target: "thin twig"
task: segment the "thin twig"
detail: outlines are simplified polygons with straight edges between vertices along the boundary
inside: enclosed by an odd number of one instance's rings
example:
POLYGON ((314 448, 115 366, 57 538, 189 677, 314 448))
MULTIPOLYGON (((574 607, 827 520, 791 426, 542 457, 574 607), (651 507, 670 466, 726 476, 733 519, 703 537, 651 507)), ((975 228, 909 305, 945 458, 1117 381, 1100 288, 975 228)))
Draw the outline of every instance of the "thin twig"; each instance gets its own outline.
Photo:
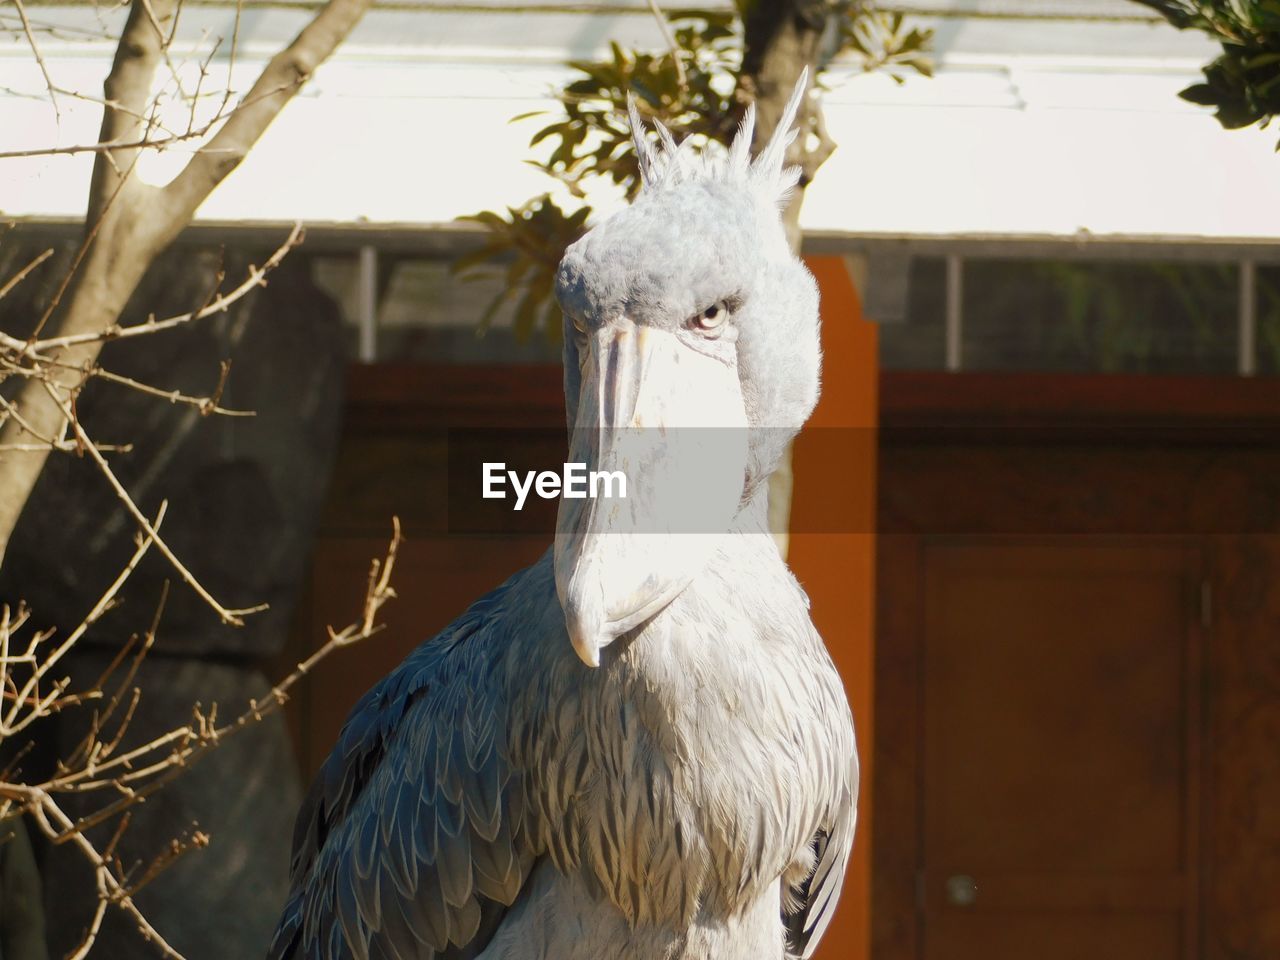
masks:
POLYGON ((77 948, 66 955, 66 960, 82 960, 88 955, 95 943, 105 916, 106 909, 110 902, 110 897, 101 876, 101 869, 94 872, 98 888, 98 895, 95 910, 77 948))
MULTIPOLYGON (((153 542, 158 542, 157 530, 163 521, 167 506, 167 501, 161 503, 154 523, 146 522, 147 537, 139 541, 130 560, 81 622, 56 649, 49 654, 20 690, 18 700, 22 700, 31 694, 39 682, 79 640, 110 607, 119 591, 146 554, 153 542)), ((14 706, 4 718, 3 726, 0 726, 0 737, 7 737, 27 724, 15 725, 20 703, 14 706)))
POLYGON ((196 112, 204 82, 209 73, 209 65, 223 42, 219 37, 212 46, 204 60, 200 62, 199 67, 200 72, 194 94, 190 99, 190 108, 186 132, 190 133, 194 130, 196 123, 196 112))
POLYGON ((124 327, 113 325, 101 331, 67 335, 36 340, 23 341, 0 332, 0 346, 12 350, 20 357, 33 355, 80 344, 142 336, 169 329, 225 311, 254 288, 265 285, 265 277, 281 263, 288 252, 302 241, 304 233, 301 223, 294 226, 284 244, 260 267, 252 267, 244 281, 229 293, 220 295, 202 309, 161 320, 150 319, 141 323, 124 327))
MULTIPOLYGON (((220 406, 218 402, 225 380, 225 372, 214 394, 208 397, 188 396, 177 390, 166 391, 124 376, 110 372, 100 367, 95 367, 89 375, 150 395, 163 399, 175 404, 185 404, 197 407, 203 416, 213 414, 234 417, 256 417, 256 411, 230 409, 220 406)), ((224 360, 222 370, 229 370, 229 365, 224 360)))
POLYGON ((236 0, 232 34, 228 52, 227 78, 222 103, 219 108, 218 113, 225 111, 233 93, 233 83, 239 40, 243 0, 236 0))
MULTIPOLYGON (((159 50, 171 79, 176 87, 182 100, 189 99, 183 86, 179 69, 171 59, 170 52, 173 37, 165 32, 160 23, 151 0, 136 0, 142 7, 150 24, 155 31, 159 50)), ((174 10, 172 27, 176 28, 176 23, 180 7, 180 3, 174 10)))
MULTIPOLYGON (((240 101, 231 112, 218 115, 189 133, 175 133, 169 136, 155 137, 149 135, 127 140, 116 139, 57 147, 30 148, 18 150, 0 151, 0 159, 16 159, 49 156, 71 155, 87 153, 112 153, 118 150, 162 150, 187 142, 199 140, 235 113, 291 89, 297 85, 284 85, 272 90, 262 92, 258 96, 240 101)), ((148 118, 148 127, 160 125, 152 118, 148 118)), ((201 147, 197 152, 205 152, 208 148, 201 147)))
MULTIPOLYGON (((377 613, 394 594, 390 581, 401 539, 399 522, 396 518, 385 558, 372 561, 360 618, 340 631, 328 630, 328 641, 273 688, 264 700, 253 700, 235 719, 219 726, 215 704, 207 712, 195 707, 191 722, 117 756, 110 757, 138 703, 139 694, 134 689, 115 735, 105 743, 98 735, 116 705, 127 702, 122 695, 158 629, 160 604, 144 644, 132 653, 119 652, 100 678, 95 690, 100 700, 106 680, 125 659, 132 659, 131 670, 119 683, 110 705, 95 718, 93 727, 70 767, 63 765, 53 779, 37 784, 16 782, 0 776, 0 806, 10 816, 15 806, 25 812, 43 836, 53 844, 67 844, 77 849, 94 870, 97 895, 94 912, 71 957, 85 958, 97 941, 108 907, 119 908, 164 957, 181 960, 181 955, 165 940, 138 909, 133 897, 189 851, 206 845, 209 837, 195 827, 171 840, 147 865, 125 870, 116 852, 130 823, 131 809, 181 774, 185 768, 233 734, 252 725, 279 708, 288 698, 288 690, 333 651, 379 632, 377 613), (58 795, 108 789, 120 796, 91 814, 74 821, 61 807, 58 795), (99 847, 86 835, 89 828, 115 821, 108 841, 99 847)), ((0 608, 0 644, 7 652, 9 634, 27 620, 27 610, 0 608)), ((131 563, 94 608, 109 607, 115 592, 137 563, 131 563)), ((137 560, 155 537, 140 540, 137 560)))
MULTIPOLYGON (((397 595, 390 582, 402 537, 399 518, 393 518, 393 533, 385 558, 372 561, 360 618, 339 631, 327 629, 329 640, 309 657, 302 661, 261 700, 252 700, 246 710, 225 725, 200 729, 200 723, 172 730, 151 742, 114 757, 91 774, 82 771, 50 781, 46 787, 58 790, 96 789, 112 783, 128 784, 165 771, 175 765, 184 765, 219 741, 272 713, 288 700, 291 688, 311 673, 318 664, 337 650, 372 637, 383 628, 375 620, 384 604, 397 595), (140 766, 144 759, 171 745, 176 745, 170 755, 147 766, 140 766)), ((137 791, 139 796, 146 796, 156 788, 153 781, 137 791)), ((99 813, 94 821, 78 824, 82 829, 108 818, 99 813)), ((114 806, 123 809, 135 801, 126 796, 114 806)))
MULTIPOLYGON (((40 449, 56 448, 64 440, 41 434, 21 413, 17 404, 0 396, 0 410, 4 410, 4 419, 12 418, 22 429, 26 433, 35 439, 40 445, 40 449)), ((35 376, 35 372, 19 368, 18 372, 24 375, 35 376)))
POLYGON ((671 30, 670 25, 665 15, 658 5, 657 0, 648 0, 648 5, 656 20, 670 51, 677 76, 678 83, 682 92, 688 94, 688 86, 687 77, 683 63, 680 49, 671 30))
POLYGON ((0 300, 5 297, 37 267, 54 254, 53 247, 44 251, 15 274, 0 288, 0 300))
MULTIPOLYGON (((58 452, 81 453, 82 449, 80 445, 73 441, 50 441, 45 443, 22 443, 0 444, 0 453, 42 453, 51 449, 58 452)), ((98 449, 104 452, 125 453, 132 452, 133 448, 132 444, 115 445, 109 444, 99 444, 98 449)))
POLYGON ((224 624, 236 626, 243 626, 243 616, 265 610, 267 605, 263 604, 237 609, 229 609, 218 602, 189 570, 160 536, 117 478, 105 459, 74 415, 67 401, 60 397, 57 390, 52 384, 45 382, 44 387, 53 402, 57 405, 75 433, 81 440, 89 457, 93 460, 126 509, 188 585, 215 611, 224 624))
POLYGON ((127 895, 132 896, 166 870, 173 866, 181 857, 192 850, 207 847, 210 839, 208 835, 197 829, 193 829, 188 836, 173 838, 162 852, 154 858, 137 880, 133 880, 124 890, 127 895))
POLYGON ((22 0, 13 0, 21 20, 24 32, 34 57, 44 78, 49 94, 49 98, 54 109, 56 124, 60 129, 61 121, 61 114, 55 91, 55 86, 50 75, 36 40, 22 0))
MULTIPOLYGON (((165 940, 138 909, 117 879, 111 873, 109 864, 83 833, 73 832, 66 834, 73 844, 78 847, 94 866, 101 883, 101 896, 128 914, 144 936, 169 960, 185 960, 182 956, 165 940)), ((38 788, 27 788, 29 799, 26 805, 37 825, 47 837, 52 838, 72 829, 73 825, 70 819, 44 790, 38 788)))

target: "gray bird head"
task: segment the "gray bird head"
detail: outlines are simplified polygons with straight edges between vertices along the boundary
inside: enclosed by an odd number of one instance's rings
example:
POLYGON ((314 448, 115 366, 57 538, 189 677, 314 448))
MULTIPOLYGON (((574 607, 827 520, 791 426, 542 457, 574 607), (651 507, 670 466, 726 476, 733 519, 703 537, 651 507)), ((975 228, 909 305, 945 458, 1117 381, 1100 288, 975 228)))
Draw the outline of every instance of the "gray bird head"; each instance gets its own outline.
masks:
POLYGON ((726 155, 698 155, 657 124, 661 146, 651 146, 633 104, 630 119, 644 185, 636 202, 597 225, 567 250, 559 268, 555 289, 565 317, 565 381, 572 460, 594 471, 623 471, 630 487, 626 501, 561 499, 555 551, 556 581, 571 640, 583 661, 598 666, 601 648, 658 612, 676 597, 705 564, 740 510, 754 499, 817 401, 820 363, 817 284, 789 247, 779 213, 800 172, 783 166, 786 148, 795 138, 793 123, 808 82, 802 77, 768 146, 752 161, 753 106, 726 155))

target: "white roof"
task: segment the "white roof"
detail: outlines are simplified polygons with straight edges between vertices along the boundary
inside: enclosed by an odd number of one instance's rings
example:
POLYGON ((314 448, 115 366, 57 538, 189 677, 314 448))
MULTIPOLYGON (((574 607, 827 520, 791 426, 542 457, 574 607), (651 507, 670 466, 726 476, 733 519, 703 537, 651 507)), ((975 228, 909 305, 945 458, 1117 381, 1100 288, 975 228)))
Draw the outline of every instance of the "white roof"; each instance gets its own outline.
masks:
MULTIPOLYGON (((1206 111, 1176 98, 1215 51, 1198 33, 1180 33, 1128 0, 917 0, 896 6, 932 12, 917 18, 937 30, 938 75, 897 86, 884 76, 833 76, 837 87, 826 96, 829 130, 840 147, 811 186, 804 206, 803 226, 823 233, 1109 235, 1257 238, 1274 236, 1280 221, 1280 158, 1273 153, 1277 131, 1223 131, 1206 111), (1070 9, 1089 17, 1061 20, 1070 9)), ((609 40, 657 47, 662 42, 644 0, 620 0, 586 5, 524 0, 516 10, 500 0, 416 1, 375 9, 275 123, 242 167, 200 208, 200 218, 227 221, 333 221, 431 225, 485 208, 518 204, 552 183, 523 162, 538 119, 510 124, 510 116, 553 104, 546 92, 569 75, 562 61, 601 54, 609 40)), ((94 141, 100 117, 96 105, 62 96, 57 124, 30 53, 17 35, 0 47, 0 151, 94 141)), ((40 39, 47 65, 59 85, 98 94, 113 47, 93 34, 119 24, 122 13, 100 14, 91 6, 33 6, 32 19, 61 29, 40 39)), ((0 213, 12 217, 75 217, 83 210, 90 158, 82 156, 0 161, 0 213)), ((245 90, 267 57, 295 34, 309 13, 293 4, 246 5, 233 85, 245 90)), ((233 6, 187 6, 181 24, 189 43, 206 34, 230 36, 233 6)), ((147 162, 144 177, 162 183, 183 159, 178 149, 147 162)), ((223 55, 213 61, 210 83, 227 74, 223 55)))

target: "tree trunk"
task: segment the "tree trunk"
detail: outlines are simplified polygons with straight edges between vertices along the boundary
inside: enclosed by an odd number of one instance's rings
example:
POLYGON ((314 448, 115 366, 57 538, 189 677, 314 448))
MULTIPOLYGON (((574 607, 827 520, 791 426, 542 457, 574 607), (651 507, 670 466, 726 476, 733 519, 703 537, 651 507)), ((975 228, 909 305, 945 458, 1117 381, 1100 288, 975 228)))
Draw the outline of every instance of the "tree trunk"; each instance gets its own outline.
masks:
MULTIPOLYGON (((744 25, 744 56, 738 82, 738 98, 744 103, 755 102, 757 113, 753 151, 758 151, 769 141, 800 76, 807 67, 811 86, 821 60, 823 39, 834 10, 828 0, 751 0, 740 7, 744 25)), ((799 219, 805 188, 835 146, 822 134, 811 149, 809 131, 823 132, 819 106, 812 97, 805 98, 797 121, 801 134, 788 152, 788 161, 802 168, 800 181, 782 217, 792 249, 799 255, 802 240, 799 219)), ((784 558, 787 554, 790 507, 793 482, 790 447, 769 481, 769 526, 784 558)))
MULTIPOLYGON (((145 121, 156 71, 165 56, 165 48, 179 0, 134 0, 105 87, 106 106, 99 142, 129 144, 97 154, 90 188, 83 255, 70 280, 65 299, 52 314, 50 326, 38 335, 106 334, 117 321, 128 299, 155 257, 180 233, 212 190, 237 166, 278 113, 358 22, 373 0, 330 0, 287 48, 273 58, 239 106, 169 185, 159 188, 147 186, 134 177, 134 167, 148 133, 145 121)), ((44 382, 31 377, 14 399, 25 425, 12 416, 0 426, 0 445, 43 443, 64 438, 68 424, 58 404, 47 393, 44 382)), ((0 454, 0 564, 13 531, 49 455, 47 450, 0 454)), ((60 365, 50 378, 59 395, 70 398, 101 351, 102 340, 60 349, 53 355, 60 365)))

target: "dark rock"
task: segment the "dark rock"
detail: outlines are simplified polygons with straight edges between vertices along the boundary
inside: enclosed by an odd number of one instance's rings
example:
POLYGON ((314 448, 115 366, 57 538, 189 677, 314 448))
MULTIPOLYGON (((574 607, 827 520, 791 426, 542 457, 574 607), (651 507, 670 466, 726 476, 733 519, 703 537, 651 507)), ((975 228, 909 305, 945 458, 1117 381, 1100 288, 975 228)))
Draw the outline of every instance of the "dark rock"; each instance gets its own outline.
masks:
MULTIPOLYGON (((161 580, 174 580, 158 648, 161 652, 271 654, 281 649, 328 481, 340 426, 343 347, 339 307, 311 281, 306 257, 296 254, 270 275, 268 287, 256 290, 227 312, 166 332, 107 345, 100 361, 106 369, 167 390, 205 396, 217 388, 221 359, 233 364, 221 401, 224 407, 257 411, 253 418, 201 416, 198 410, 95 379, 81 395, 77 410, 90 435, 102 443, 133 443, 132 453, 111 455, 112 467, 145 513, 153 519, 162 500, 170 503, 161 534, 217 600, 231 608, 270 603, 270 610, 250 617, 242 629, 227 629, 155 549, 125 590, 126 606, 112 616, 114 641, 145 628, 154 610, 135 598, 156 596, 161 580)), ((128 559, 137 527, 89 459, 52 455, 13 536, 0 575, 0 599, 25 598, 39 622, 72 628, 128 559)), ((222 257, 216 250, 185 248, 171 250, 151 271, 126 312, 125 323, 178 314, 202 306, 215 286, 222 257)), ((251 258, 240 254, 227 259, 225 289, 241 281, 251 258)))
MULTIPOLYGON (((138 894, 137 904, 159 933, 189 960, 215 960, 262 956, 286 894, 292 820, 301 796, 294 751, 280 713, 229 738, 137 808, 120 846, 122 862, 147 864, 177 836, 189 833, 194 823, 211 837, 207 848, 190 852, 138 894)), ((270 687, 257 671, 184 659, 155 659, 144 662, 140 678, 143 695, 127 741, 135 745, 188 720, 192 703, 219 703, 219 716, 228 721, 245 707, 251 697, 263 697, 270 687)), ((94 906, 94 880, 81 854, 67 845, 49 848, 42 864, 51 955, 62 956, 78 943, 94 906)), ((120 960, 158 956, 121 911, 111 909, 93 955, 120 960)), ((76 716, 58 731, 59 753, 67 754, 83 735, 85 716, 76 716)), ((77 658, 76 679, 91 682, 107 662, 104 656, 77 658)), ((106 791, 84 802, 71 797, 65 806, 71 816, 87 813, 114 799, 106 791)), ((111 831, 100 827, 91 836, 103 844, 111 831)))
POLYGON ((40 880, 26 824, 20 816, 0 822, 0 956, 5 960, 48 960, 43 909, 40 894, 40 880))
MULTIPOLYGON (((190 720, 192 704, 218 702, 228 718, 269 686, 248 664, 281 650, 306 566, 339 435, 344 360, 340 308, 312 282, 306 257, 295 251, 262 287, 226 312, 167 332, 109 344, 100 358, 104 368, 163 389, 200 396, 216 390, 222 359, 232 362, 221 405, 257 411, 255 418, 202 417, 198 410, 95 379, 78 398, 80 420, 99 443, 133 443, 133 452, 108 455, 113 469, 148 517, 169 499, 162 535, 215 598, 230 608, 270 603, 270 610, 247 618, 244 628, 227 628, 154 548, 121 593, 124 605, 108 614, 66 662, 77 683, 93 683, 116 645, 149 625, 165 580, 172 583, 154 651, 137 675, 143 696, 128 741, 140 744, 190 720)), ((295 756, 282 718, 278 715, 237 734, 136 809, 121 848, 122 860, 148 862, 195 822, 212 837, 209 849, 193 851, 138 895, 137 902, 157 929, 190 960, 261 956, 285 896, 292 821, 300 796, 295 756)), ((137 527, 90 460, 54 453, 24 511, 0 569, 0 602, 28 601, 37 624, 73 629, 130 557, 137 527)), ((214 250, 179 245, 158 260, 121 320, 128 324, 200 308, 216 284, 223 256, 214 250)), ((93 873, 72 845, 51 846, 37 843, 51 954, 62 955, 77 944, 95 905, 93 873)), ((72 709, 32 731, 35 748, 22 762, 32 777, 69 753, 83 734, 89 711, 72 709)), ((122 960, 157 956, 123 914, 111 909, 93 955, 122 960)), ((17 331, 51 293, 33 281, 20 298, 6 298, 0 316, 3 328, 17 331)), ((240 282, 250 260, 261 263, 270 250, 227 256, 225 290, 240 282)), ((68 814, 84 814, 111 800, 105 793, 89 800, 67 798, 68 814)))

